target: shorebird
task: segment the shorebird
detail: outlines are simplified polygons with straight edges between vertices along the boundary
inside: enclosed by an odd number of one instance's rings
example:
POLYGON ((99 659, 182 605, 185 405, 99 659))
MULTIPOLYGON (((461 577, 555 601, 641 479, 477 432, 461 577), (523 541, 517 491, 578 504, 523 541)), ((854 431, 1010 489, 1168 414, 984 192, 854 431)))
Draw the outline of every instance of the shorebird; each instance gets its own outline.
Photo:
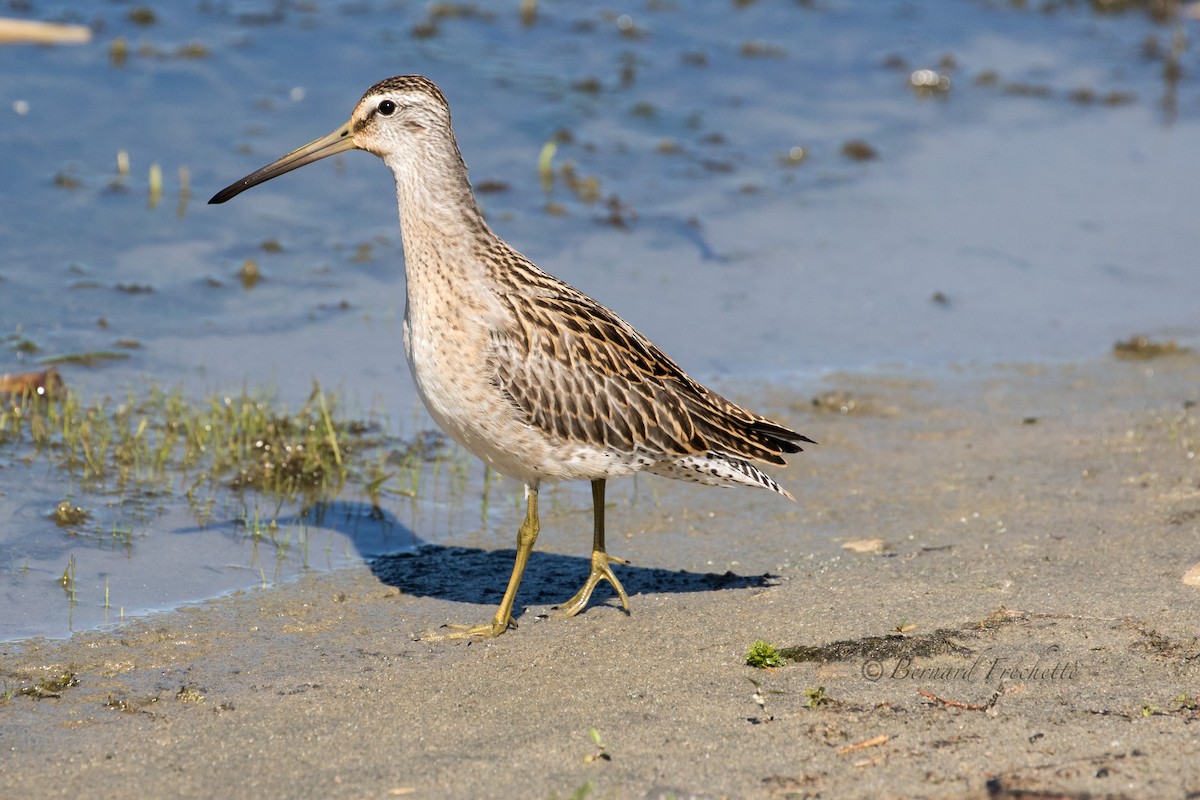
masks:
POLYGON ((407 285, 403 332, 405 349, 416 387, 432 418, 449 436, 500 473, 524 482, 528 510, 518 532, 515 565, 495 618, 481 625, 449 625, 450 632, 429 638, 494 637, 517 625, 512 615, 519 584, 539 532, 538 493, 541 483, 580 478, 592 482, 593 542, 590 573, 580 591, 558 608, 564 618, 581 612, 601 579, 611 584, 628 614, 629 600, 611 565, 629 563, 606 553, 604 503, 606 481, 640 471, 717 486, 747 485, 766 488, 792 499, 792 495, 751 462, 779 464, 812 440, 774 421, 745 410, 690 378, 678 365, 614 312, 534 265, 492 231, 479 210, 452 127, 449 105, 436 84, 421 76, 397 76, 376 83, 361 98, 346 125, 287 154, 218 192, 209 203, 222 203, 253 186, 320 159, 356 148, 382 157, 395 179, 407 285))

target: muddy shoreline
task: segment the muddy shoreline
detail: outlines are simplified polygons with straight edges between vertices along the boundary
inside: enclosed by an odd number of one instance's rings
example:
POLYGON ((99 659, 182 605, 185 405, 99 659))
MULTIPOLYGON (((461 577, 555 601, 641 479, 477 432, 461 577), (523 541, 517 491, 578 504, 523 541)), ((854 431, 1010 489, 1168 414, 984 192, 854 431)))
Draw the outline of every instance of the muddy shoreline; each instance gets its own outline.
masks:
POLYGON ((162 796, 481 797, 1002 797, 1181 796, 1200 791, 1200 779, 1179 767, 1200 757, 1200 631, 1195 616, 1200 588, 1184 580, 1200 559, 1200 357, 1176 354, 1146 361, 833 375, 809 392, 741 384, 720 388, 798 425, 821 443, 775 475, 798 496, 794 505, 755 491, 720 491, 655 479, 637 496, 619 495, 609 513, 610 549, 634 562, 619 572, 633 603, 629 617, 603 586, 586 612, 572 620, 545 619, 551 604, 572 594, 586 573, 587 508, 550 508, 518 602, 520 628, 496 640, 469 644, 414 641, 411 634, 452 621, 483 621, 507 578, 512 552, 464 541, 229 597, 65 640, 0 644, 0 677, 11 694, 0 706, 0 796, 8 798, 162 796), (764 672, 743 665, 748 645, 765 638, 801 660, 764 672))

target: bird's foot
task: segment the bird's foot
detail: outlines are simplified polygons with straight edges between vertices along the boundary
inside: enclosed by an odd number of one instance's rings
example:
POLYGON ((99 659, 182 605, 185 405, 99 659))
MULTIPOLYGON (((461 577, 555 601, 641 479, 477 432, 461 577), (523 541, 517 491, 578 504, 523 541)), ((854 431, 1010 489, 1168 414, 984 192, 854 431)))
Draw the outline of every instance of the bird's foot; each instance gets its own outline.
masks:
POLYGON ((514 628, 518 627, 516 622, 510 615, 506 615, 508 619, 502 621, 500 613, 491 622, 474 625, 447 623, 438 630, 429 630, 419 633, 415 638, 422 641, 439 641, 480 638, 494 638, 503 634, 510 626, 514 628))
POLYGON ((555 614, 555 618, 565 618, 575 616, 586 607, 592 593, 600 580, 607 580, 617 593, 626 613, 629 614, 629 603, 627 595, 622 585, 610 567, 611 562, 624 565, 629 563, 627 560, 612 556, 603 550, 594 550, 591 559, 592 566, 588 579, 580 590, 569 600, 554 607, 559 613, 555 614))

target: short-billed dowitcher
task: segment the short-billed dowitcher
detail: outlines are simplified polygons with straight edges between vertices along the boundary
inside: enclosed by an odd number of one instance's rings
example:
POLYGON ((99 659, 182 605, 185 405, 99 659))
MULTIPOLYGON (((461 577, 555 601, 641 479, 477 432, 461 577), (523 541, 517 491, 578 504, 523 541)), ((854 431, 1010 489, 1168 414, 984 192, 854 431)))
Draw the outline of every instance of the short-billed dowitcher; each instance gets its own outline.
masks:
POLYGON ((792 496, 751 461, 785 464, 783 454, 799 452, 807 437, 738 406, 691 379, 679 366, 612 311, 535 266, 493 232, 479 211, 453 131, 448 103, 435 84, 421 76, 398 76, 381 81, 367 91, 344 126, 286 155, 217 193, 209 203, 222 203, 250 187, 317 160, 356 148, 382 157, 395 179, 406 271, 407 301, 403 327, 405 347, 415 384, 433 419, 455 440, 499 472, 525 482, 528 511, 518 533, 515 564, 503 600, 491 623, 454 627, 446 637, 497 636, 516 624, 511 614, 522 575, 539 531, 538 492, 541 482, 583 478, 592 482, 594 526, 590 575, 578 593, 560 607, 562 617, 580 613, 600 579, 610 582, 628 612, 628 598, 610 563, 625 563, 605 550, 604 499, 606 480, 645 470, 663 476, 719 486, 750 485, 792 496))

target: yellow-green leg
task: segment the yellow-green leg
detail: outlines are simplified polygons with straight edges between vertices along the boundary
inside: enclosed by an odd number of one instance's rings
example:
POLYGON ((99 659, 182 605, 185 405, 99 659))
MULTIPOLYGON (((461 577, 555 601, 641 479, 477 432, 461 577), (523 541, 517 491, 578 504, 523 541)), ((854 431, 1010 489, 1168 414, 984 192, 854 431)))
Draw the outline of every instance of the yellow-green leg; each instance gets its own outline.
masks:
POLYGON ((477 625, 449 624, 443 627, 452 629, 447 633, 427 635, 421 638, 437 640, 442 639, 456 639, 476 637, 492 638, 503 634, 510 625, 515 628, 517 624, 512 617, 512 611, 523 574, 539 532, 538 499, 538 484, 533 483, 526 486, 527 502, 527 514, 518 532, 517 543, 517 551, 513 570, 499 609, 491 622, 477 625))
POLYGON ((574 616, 585 608, 593 591, 600 580, 607 580, 617 592, 625 611, 629 613, 629 602, 625 591, 610 567, 610 563, 627 564, 626 560, 609 555, 605 548, 604 511, 605 479, 592 480, 592 492, 594 511, 594 535, 590 574, 584 585, 571 599, 555 607, 560 611, 556 616, 560 618, 574 616))

